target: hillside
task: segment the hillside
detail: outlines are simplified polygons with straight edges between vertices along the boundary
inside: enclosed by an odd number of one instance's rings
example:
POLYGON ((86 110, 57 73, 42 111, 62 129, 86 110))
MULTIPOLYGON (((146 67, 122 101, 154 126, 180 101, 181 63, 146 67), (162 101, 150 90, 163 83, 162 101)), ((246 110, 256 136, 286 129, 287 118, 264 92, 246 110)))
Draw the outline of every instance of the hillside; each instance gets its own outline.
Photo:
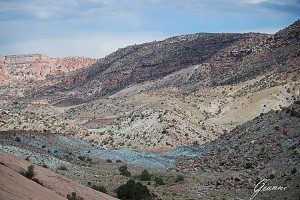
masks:
POLYGON ((98 199, 105 200, 112 200, 117 198, 115 198, 87 187, 73 181, 63 176, 56 173, 52 172, 48 169, 35 165, 35 178, 41 183, 39 184, 32 180, 30 180, 20 174, 21 170, 26 170, 31 163, 25 160, 16 157, 10 154, 5 153, 0 150, 0 156, 1 160, 0 167, 0 199, 9 199, 20 200, 26 199, 47 200, 56 199, 60 200, 67 199, 67 195, 76 192, 80 196, 85 199, 98 200, 98 199))
MULTIPOLYGON (((273 111, 263 114, 248 122, 236 128, 228 134, 225 134, 218 139, 209 143, 192 148, 192 152, 201 155, 197 158, 181 159, 176 165, 177 170, 182 171, 188 174, 192 173, 201 176, 207 176, 211 180, 210 185, 214 185, 218 188, 235 189, 239 188, 242 189, 250 188, 263 179, 268 179, 272 185, 288 185, 288 191, 280 194, 270 194, 273 198, 278 199, 283 198, 277 195, 288 196, 288 199, 295 199, 300 194, 299 185, 299 151, 300 137, 299 133, 300 127, 300 103, 299 101, 280 111, 273 111), (215 174, 207 173, 215 170, 215 174)), ((264 198, 261 193, 260 198, 264 198)), ((221 194, 215 194, 220 197, 221 194)))
MULTIPOLYGON (((262 191, 257 195, 257 199, 297 199, 299 195, 299 144, 300 106, 299 101, 278 111, 271 111, 261 115, 239 126, 230 132, 211 142, 191 147, 179 147, 172 151, 158 152, 143 152, 126 149, 112 150, 103 148, 103 145, 93 142, 89 142, 67 135, 28 131, 8 131, 0 133, 0 145, 1 169, 16 178, 21 189, 23 181, 28 181, 18 174, 20 167, 24 169, 29 165, 29 161, 36 164, 37 172, 37 178, 43 183, 45 188, 52 188, 64 196, 72 189, 68 187, 75 183, 69 180, 66 187, 60 187, 60 183, 65 184, 65 176, 84 185, 88 186, 92 184, 103 185, 110 195, 116 196, 116 188, 127 181, 129 177, 123 176, 117 172, 120 166, 127 164, 133 179, 140 181, 140 174, 142 170, 147 169, 153 177, 162 177, 165 182, 164 186, 155 184, 155 180, 143 181, 155 196, 165 199, 249 199, 253 193, 253 189, 258 182, 267 179, 267 186, 278 186, 287 187, 287 190, 273 191, 262 191), (184 176, 183 180, 175 181, 178 175, 184 176), (59 183, 51 184, 59 177, 59 183), (56 171, 56 175, 48 170, 56 171), (37 166, 46 166, 48 169, 37 166), (10 168, 14 173, 5 168, 10 168), (13 154, 19 158, 10 155, 13 154)), ((94 195, 95 191, 85 189, 81 190, 76 190, 81 196, 94 195)), ((33 184, 31 190, 34 194, 44 188, 29 180, 33 184)), ((13 181, 3 173, 0 182, 7 179, 7 184, 13 181)), ((42 194, 48 195, 49 190, 42 194)), ((6 190, 0 188, 1 192, 6 190)))
POLYGON ((100 60, 94 65, 66 77, 62 79, 60 83, 53 86, 38 89, 32 96, 38 96, 42 94, 49 94, 60 91, 61 92, 72 91, 74 97, 87 98, 99 97, 119 91, 133 84, 154 80, 188 67, 202 64, 198 71, 191 76, 190 81, 203 83, 209 86, 216 85, 223 85, 241 82, 264 74, 269 73, 275 78, 284 79, 283 77, 287 77, 295 76, 299 67, 296 63, 299 63, 299 20, 289 27, 273 35, 268 35, 252 33, 242 34, 206 34, 202 33, 191 35, 186 35, 178 36, 161 41, 126 47, 115 52, 100 60), (203 73, 207 76, 203 77, 203 73), (284 65, 285 70, 282 70, 284 65))
POLYGON ((92 66, 85 70, 80 71, 63 79, 61 83, 49 88, 45 88, 36 94, 44 93, 48 94, 57 91, 63 91, 72 90, 78 94, 77 97, 90 97, 101 96, 113 93, 135 83, 139 83, 160 78, 184 68, 197 64, 204 63, 221 51, 227 49, 232 46, 248 41, 251 46, 255 46, 262 40, 268 36, 257 34, 205 34, 201 33, 199 34, 178 36, 161 41, 148 43, 126 47, 115 52, 102 59, 92 66))
POLYGON ((2 107, 7 114, 1 118, 2 122, 0 130, 31 130, 56 133, 71 134, 79 138, 101 144, 108 148, 125 148, 146 150, 171 149, 184 145, 203 144, 215 139, 236 127, 264 113, 290 105, 294 100, 298 99, 300 94, 299 63, 299 20, 297 22, 273 35, 266 35, 253 33, 241 34, 199 34, 178 36, 161 41, 126 47, 111 54, 90 66, 64 75, 54 76, 45 80, 36 80, 24 85, 2 85, 0 90, 2 107))

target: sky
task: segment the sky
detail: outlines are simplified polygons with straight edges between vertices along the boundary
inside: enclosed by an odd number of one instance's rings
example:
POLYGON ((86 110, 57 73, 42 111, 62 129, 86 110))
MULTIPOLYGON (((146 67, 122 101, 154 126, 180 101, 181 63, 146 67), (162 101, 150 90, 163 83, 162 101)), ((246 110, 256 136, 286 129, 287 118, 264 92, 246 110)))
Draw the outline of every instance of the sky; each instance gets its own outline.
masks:
POLYGON ((0 55, 35 53, 45 54, 51 57, 84 56, 95 58, 101 58, 121 47, 164 39, 171 36, 204 32, 254 32, 273 33, 289 25, 300 18, 300 0, 0 0, 0 55))

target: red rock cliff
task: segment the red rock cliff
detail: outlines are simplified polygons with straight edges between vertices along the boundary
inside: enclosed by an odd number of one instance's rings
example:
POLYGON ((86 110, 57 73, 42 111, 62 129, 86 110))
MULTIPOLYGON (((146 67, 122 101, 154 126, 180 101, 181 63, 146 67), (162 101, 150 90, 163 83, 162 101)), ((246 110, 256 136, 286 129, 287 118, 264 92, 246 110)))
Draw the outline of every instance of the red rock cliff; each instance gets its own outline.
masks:
POLYGON ((40 80, 45 79, 48 75, 56 75, 68 73, 75 70, 89 66, 95 63, 97 60, 85 57, 77 57, 55 58, 50 58, 47 56, 39 54, 25 54, 23 55, 16 55, 0 56, 0 82, 9 82, 29 80, 40 80))

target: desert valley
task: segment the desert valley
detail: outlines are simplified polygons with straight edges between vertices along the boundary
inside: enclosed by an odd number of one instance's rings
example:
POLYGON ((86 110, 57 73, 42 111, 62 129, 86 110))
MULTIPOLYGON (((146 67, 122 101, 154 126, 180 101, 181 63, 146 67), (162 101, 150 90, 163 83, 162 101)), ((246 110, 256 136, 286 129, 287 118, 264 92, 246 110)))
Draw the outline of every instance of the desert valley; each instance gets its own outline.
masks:
POLYGON ((45 55, 37 54, 7 55, 0 58, 0 199, 179 199, 250 199, 256 185, 266 179, 269 186, 287 187, 283 190, 258 192, 253 199, 299 199, 300 195, 300 20, 274 34, 248 33, 203 33, 175 36, 164 40, 129 46, 120 49, 100 59, 81 57, 51 58, 45 55), (34 166, 34 173, 30 176, 31 167, 34 166))

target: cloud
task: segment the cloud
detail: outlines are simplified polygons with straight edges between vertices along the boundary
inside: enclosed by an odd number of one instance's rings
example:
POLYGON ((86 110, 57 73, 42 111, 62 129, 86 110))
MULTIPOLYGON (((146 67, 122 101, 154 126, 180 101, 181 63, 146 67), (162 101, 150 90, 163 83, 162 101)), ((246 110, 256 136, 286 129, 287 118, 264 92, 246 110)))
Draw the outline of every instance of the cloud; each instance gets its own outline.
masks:
POLYGON ((157 32, 149 32, 131 33, 120 33, 116 34, 106 33, 94 33, 93 36, 88 35, 84 36, 76 37, 58 38, 38 39, 16 42, 0 46, 0 52, 5 55, 12 54, 16 54, 37 53, 46 54, 52 57, 80 56, 86 56, 94 58, 100 58, 105 56, 115 51, 119 48, 125 47, 129 45, 136 44, 140 44, 146 42, 163 39, 166 37, 164 34, 157 32))
POLYGON ((0 14, 2 19, 13 19, 21 15, 26 17, 22 19, 32 18, 42 20, 47 20, 71 18, 87 17, 91 16, 113 15, 120 12, 123 13, 137 13, 141 10, 146 9, 150 7, 157 8, 163 7, 167 8, 192 9, 197 9, 203 11, 209 10, 228 11, 235 13, 251 11, 271 10, 275 12, 286 12, 298 15, 300 15, 300 2, 297 0, 234 0, 184 0, 186 1, 178 0, 29 0, 25 1, 19 0, 5 0, 0 2, 0 14))
POLYGON ((213 0, 108 0, 0 0, 0 54, 35 53, 43 53, 54 56, 82 55, 94 57, 101 57, 119 48, 127 45, 160 39, 170 36, 200 32, 244 32, 259 31, 271 33, 288 25, 300 16, 299 0, 213 0))

